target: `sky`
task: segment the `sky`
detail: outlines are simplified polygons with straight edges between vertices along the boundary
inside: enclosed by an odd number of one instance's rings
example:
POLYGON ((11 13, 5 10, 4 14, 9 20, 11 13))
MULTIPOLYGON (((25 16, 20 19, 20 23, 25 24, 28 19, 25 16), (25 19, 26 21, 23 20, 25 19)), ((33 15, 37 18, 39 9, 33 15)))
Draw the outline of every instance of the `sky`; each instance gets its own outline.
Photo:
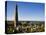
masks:
POLYGON ((14 20, 15 16, 14 18, 15 14, 15 9, 16 11, 15 7, 16 9, 16 3, 18 6, 18 21, 44 21, 45 16, 44 15, 44 3, 39 3, 27 2, 17 2, 17 3, 14 1, 8 1, 7 4, 7 20, 14 20))

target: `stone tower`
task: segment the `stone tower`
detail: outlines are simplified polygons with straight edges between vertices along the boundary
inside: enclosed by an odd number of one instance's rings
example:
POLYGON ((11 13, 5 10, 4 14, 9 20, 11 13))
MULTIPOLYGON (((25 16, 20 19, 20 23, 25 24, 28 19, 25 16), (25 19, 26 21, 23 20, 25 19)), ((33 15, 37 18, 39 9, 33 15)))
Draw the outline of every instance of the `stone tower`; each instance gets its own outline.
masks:
POLYGON ((16 3, 15 14, 14 25, 14 27, 16 27, 18 23, 18 7, 16 3))
POLYGON ((18 24, 18 7, 16 3, 16 20, 15 18, 16 22, 16 27, 18 24))

